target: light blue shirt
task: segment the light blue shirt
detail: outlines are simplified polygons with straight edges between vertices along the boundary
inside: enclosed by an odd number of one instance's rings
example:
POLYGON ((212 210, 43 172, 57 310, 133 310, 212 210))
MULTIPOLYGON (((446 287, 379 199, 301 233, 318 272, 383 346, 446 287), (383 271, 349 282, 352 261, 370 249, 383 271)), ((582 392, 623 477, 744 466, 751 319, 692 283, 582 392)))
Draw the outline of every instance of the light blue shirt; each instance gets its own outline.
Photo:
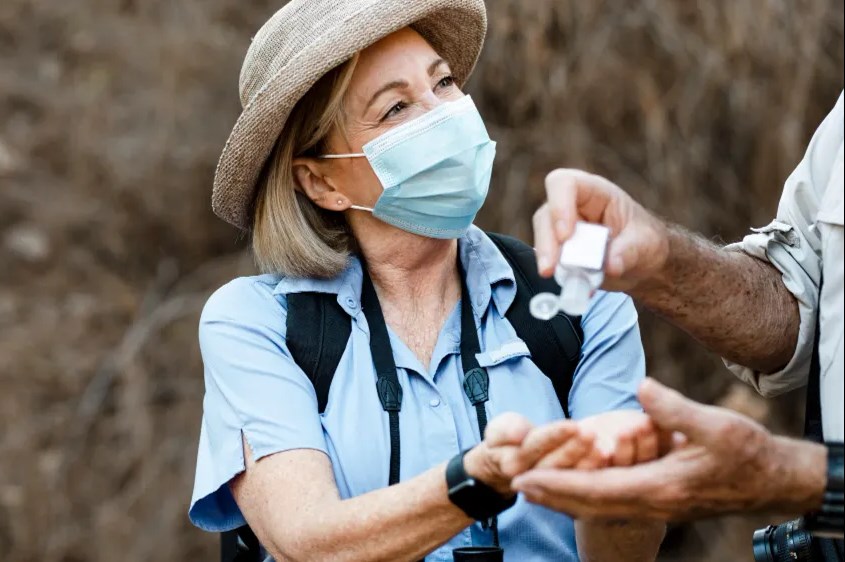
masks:
MULTIPOLYGON (((282 451, 307 448, 325 452, 330 458, 341 498, 350 498, 387 486, 390 448, 388 418, 378 398, 367 323, 360 306, 362 274, 360 262, 353 258, 345 272, 330 280, 298 279, 269 275, 237 278, 212 294, 203 311, 199 330, 206 389, 194 489, 189 515, 194 525, 209 531, 229 530, 246 523, 226 484, 244 469, 241 431, 258 459, 282 451), (332 383, 325 412, 319 415, 315 391, 307 376, 293 360, 286 344, 286 294, 313 290, 337 295, 338 304, 352 317, 352 332, 332 383)), ((516 288, 512 269, 491 240, 475 226, 459 242, 459 255, 465 269, 482 351, 476 358, 488 370, 490 381, 488 419, 507 411, 519 412, 538 425, 565 417, 550 380, 532 363, 528 350, 504 315, 514 300, 516 288)), ((404 396, 400 415, 401 481, 409 479, 480 442, 475 410, 463 393, 460 348, 460 305, 451 312, 439 335, 429 366, 424 366, 391 330, 390 339, 404 396)), ((627 295, 598 291, 582 320, 584 336, 582 359, 575 373, 568 407, 574 420, 615 409, 639 409, 635 391, 646 370, 635 308, 627 295)), ((573 522, 569 517, 520 500, 499 518, 500 539, 508 561, 578 560, 573 522)), ((451 562, 453 547, 492 544, 491 534, 475 523, 427 557, 426 561, 451 562)))

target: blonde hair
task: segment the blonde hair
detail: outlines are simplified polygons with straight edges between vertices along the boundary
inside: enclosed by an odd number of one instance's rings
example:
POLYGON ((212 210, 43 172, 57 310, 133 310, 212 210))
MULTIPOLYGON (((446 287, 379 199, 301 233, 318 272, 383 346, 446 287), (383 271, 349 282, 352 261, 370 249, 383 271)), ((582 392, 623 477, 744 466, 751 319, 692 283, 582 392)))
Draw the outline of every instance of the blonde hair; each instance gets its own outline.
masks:
POLYGON ((334 277, 345 268, 354 242, 342 214, 321 209, 297 188, 293 170, 293 159, 300 156, 317 156, 324 150, 326 138, 335 126, 343 130, 343 101, 358 57, 356 56, 325 74, 296 104, 291 113, 258 182, 252 217, 252 249, 256 264, 263 273, 280 273, 289 276, 327 278, 334 277))

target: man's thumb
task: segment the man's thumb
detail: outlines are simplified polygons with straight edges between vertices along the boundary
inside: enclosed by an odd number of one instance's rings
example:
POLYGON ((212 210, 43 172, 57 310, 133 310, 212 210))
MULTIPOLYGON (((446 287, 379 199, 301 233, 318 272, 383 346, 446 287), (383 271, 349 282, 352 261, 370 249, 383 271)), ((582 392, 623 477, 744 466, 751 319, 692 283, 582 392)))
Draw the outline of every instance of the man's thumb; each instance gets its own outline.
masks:
POLYGON ((693 439, 701 435, 707 426, 706 413, 706 407, 685 397, 680 393, 661 384, 650 378, 643 381, 639 387, 638 398, 644 410, 658 427, 667 431, 678 431, 693 439))

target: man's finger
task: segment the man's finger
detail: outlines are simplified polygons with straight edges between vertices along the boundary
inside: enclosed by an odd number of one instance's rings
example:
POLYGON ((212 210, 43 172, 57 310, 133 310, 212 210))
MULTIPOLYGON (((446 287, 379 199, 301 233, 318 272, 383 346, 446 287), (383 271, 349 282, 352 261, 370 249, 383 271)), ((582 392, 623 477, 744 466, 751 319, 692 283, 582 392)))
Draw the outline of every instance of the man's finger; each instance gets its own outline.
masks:
POLYGON ((621 468, 608 468, 593 471, 571 470, 536 469, 530 470, 514 478, 511 487, 518 492, 530 490, 535 493, 540 492, 548 496, 565 496, 574 501, 595 503, 599 509, 606 505, 626 505, 652 508, 656 510, 663 507, 657 504, 660 497, 659 490, 669 479, 666 473, 672 468, 666 463, 662 466, 658 462, 621 468))
POLYGON ((616 237, 612 238, 608 247, 606 262, 606 274, 612 277, 622 277, 630 270, 636 267, 640 258, 640 254, 642 241, 638 236, 642 236, 634 229, 623 229, 616 237))
POLYGON ((549 173, 545 179, 545 186, 553 231, 559 243, 565 242, 573 233, 578 217, 577 207, 578 187, 576 179, 578 172, 574 170, 558 169, 549 173))
POLYGON ((548 203, 540 207, 534 215, 532 220, 534 232, 534 245, 537 255, 538 270, 541 275, 547 277, 552 275, 559 257, 561 246, 553 230, 551 217, 548 203))
POLYGON ((705 406, 688 399, 678 392, 662 385, 653 379, 648 378, 639 385, 638 398, 644 410, 660 429, 668 431, 678 431, 686 435, 694 440, 703 435, 711 424, 707 418, 705 406))

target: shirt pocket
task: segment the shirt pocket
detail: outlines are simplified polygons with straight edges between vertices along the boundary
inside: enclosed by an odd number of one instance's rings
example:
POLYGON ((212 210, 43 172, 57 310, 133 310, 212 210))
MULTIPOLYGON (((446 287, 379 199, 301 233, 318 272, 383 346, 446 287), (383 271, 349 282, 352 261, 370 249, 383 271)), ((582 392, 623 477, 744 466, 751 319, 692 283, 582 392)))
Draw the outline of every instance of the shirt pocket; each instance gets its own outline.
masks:
POLYGON ((537 425, 564 418, 563 409, 557 397, 552 381, 534 364, 526 343, 517 337, 491 350, 476 354, 479 365, 487 369, 490 377, 490 400, 487 407, 490 419, 504 412, 518 412, 537 425))
POLYGON ((498 365, 506 361, 519 357, 530 356, 530 352, 525 342, 520 339, 515 339, 505 343, 493 350, 486 351, 476 354, 476 358, 480 366, 485 368, 498 365))

